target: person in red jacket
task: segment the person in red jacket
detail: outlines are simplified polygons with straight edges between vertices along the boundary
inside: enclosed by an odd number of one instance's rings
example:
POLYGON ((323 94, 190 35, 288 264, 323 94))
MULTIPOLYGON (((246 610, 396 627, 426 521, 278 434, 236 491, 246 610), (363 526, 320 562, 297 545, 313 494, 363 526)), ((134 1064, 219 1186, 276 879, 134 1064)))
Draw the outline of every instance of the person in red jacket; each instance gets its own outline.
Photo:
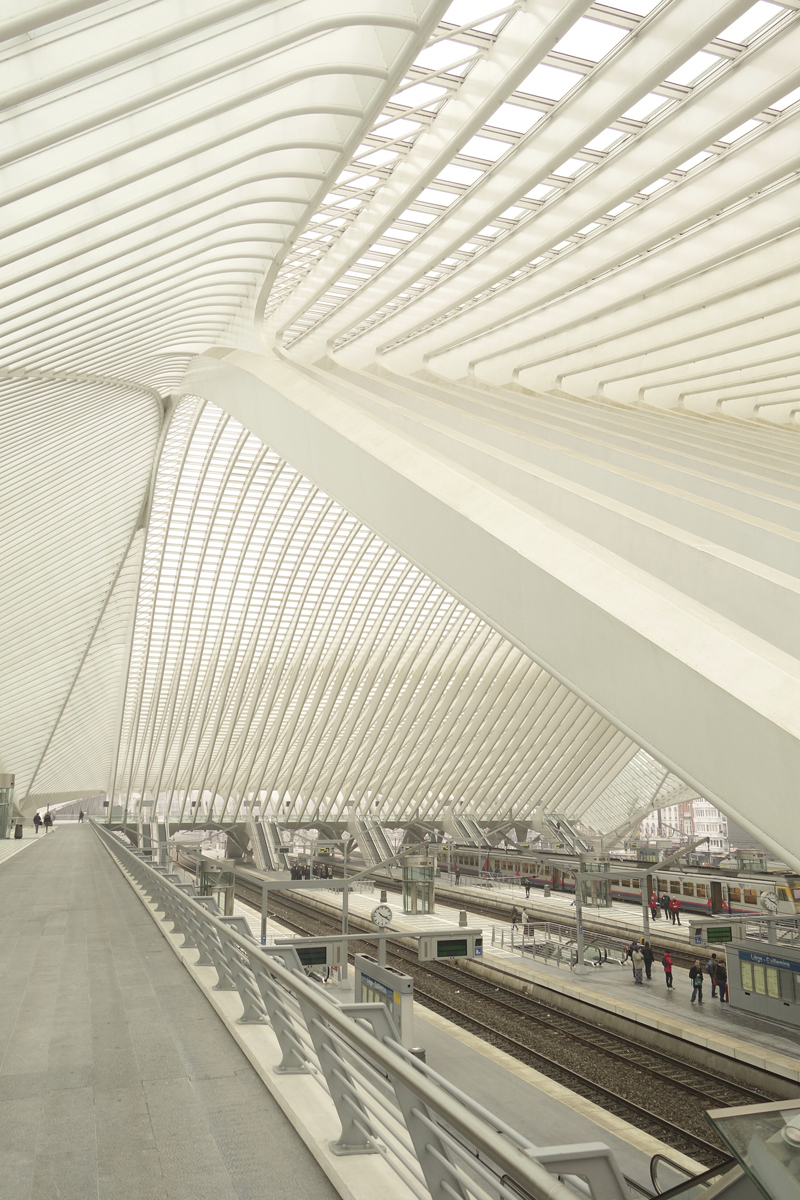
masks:
POLYGON ((668 990, 672 990, 673 986, 673 963, 669 951, 665 951, 662 958, 665 975, 666 985, 668 990))
POLYGON ((673 924, 681 925, 680 916, 681 906, 677 898, 674 895, 670 900, 670 912, 673 924))

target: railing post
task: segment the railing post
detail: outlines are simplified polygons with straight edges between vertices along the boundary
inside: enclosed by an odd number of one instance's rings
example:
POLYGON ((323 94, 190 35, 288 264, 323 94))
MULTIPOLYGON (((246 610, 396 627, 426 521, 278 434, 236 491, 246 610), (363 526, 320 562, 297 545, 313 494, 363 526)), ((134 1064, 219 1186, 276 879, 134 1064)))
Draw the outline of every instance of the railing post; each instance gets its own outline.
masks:
MULTIPOLYGON (((431 1127, 434 1123, 425 1104, 389 1072, 389 1077, 431 1197, 446 1195, 467 1200, 467 1196, 454 1171, 446 1169, 451 1160, 444 1145, 431 1127)), ((355 1004, 342 1006, 342 1011, 358 1021, 367 1023, 376 1038, 383 1044, 392 1043, 398 1044, 397 1032, 385 1006, 380 1003, 370 1004, 355 1004)))
MULTIPOLYGON (((263 964, 251 956, 248 961, 282 1054, 281 1063, 274 1068, 275 1074, 304 1074, 310 1072, 310 1067, 304 1050, 295 1032, 293 1016, 286 1003, 283 990, 270 975, 263 964)), ((299 957, 294 947, 268 948, 261 947, 261 953, 281 959, 288 970, 302 970, 299 957)))
POLYGON ((298 997, 300 1008, 315 1050, 341 1125, 340 1137, 329 1144, 330 1151, 338 1155, 369 1154, 378 1152, 373 1140, 374 1134, 366 1110, 358 1097, 351 1073, 324 1018, 302 998, 298 997), (358 1117, 363 1128, 359 1128, 358 1117))

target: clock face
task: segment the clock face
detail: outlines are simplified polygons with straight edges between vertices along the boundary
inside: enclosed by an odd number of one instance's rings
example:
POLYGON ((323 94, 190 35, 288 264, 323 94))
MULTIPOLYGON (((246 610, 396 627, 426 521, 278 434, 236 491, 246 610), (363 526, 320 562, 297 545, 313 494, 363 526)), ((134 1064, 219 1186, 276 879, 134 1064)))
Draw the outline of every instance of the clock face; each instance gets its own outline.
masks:
POLYGON ((372 910, 371 917, 373 924, 380 928, 388 927, 391 923, 393 918, 393 910, 386 904, 381 904, 372 910))

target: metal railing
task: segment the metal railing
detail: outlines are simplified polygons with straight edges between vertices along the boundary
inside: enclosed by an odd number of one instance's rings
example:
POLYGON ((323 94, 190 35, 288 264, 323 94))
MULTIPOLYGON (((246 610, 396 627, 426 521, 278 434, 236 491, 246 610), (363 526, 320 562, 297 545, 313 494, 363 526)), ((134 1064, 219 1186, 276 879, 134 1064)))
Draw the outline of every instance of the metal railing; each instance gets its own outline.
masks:
POLYGON ((418 1200, 566 1200, 623 1200, 629 1193, 610 1150, 597 1144, 541 1150, 404 1049, 399 1043, 394 1025, 383 1004, 341 1004, 304 973, 296 950, 290 946, 263 947, 254 940, 243 917, 222 917, 213 898, 199 896, 193 885, 172 874, 169 867, 153 865, 145 856, 93 821, 95 830, 119 864, 183 940, 182 949, 197 950, 196 966, 212 966, 218 978, 214 989, 238 993, 242 1008, 240 1024, 269 1024, 283 1056, 274 1074, 308 1074, 327 1091, 342 1128, 330 1150, 339 1154, 380 1154, 418 1200))
MULTIPOLYGON (((532 919, 518 930, 492 926, 492 945, 544 962, 573 969, 577 961, 576 931, 574 927, 547 920, 532 919)), ((600 933, 584 932, 584 962, 586 966, 624 965, 626 945, 624 940, 600 933)))

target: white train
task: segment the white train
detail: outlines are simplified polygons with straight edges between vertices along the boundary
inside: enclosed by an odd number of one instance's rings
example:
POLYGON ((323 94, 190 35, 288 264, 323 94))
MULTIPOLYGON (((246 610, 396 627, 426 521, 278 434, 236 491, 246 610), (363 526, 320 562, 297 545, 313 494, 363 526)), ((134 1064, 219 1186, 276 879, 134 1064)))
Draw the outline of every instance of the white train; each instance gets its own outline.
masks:
MULTIPOLYGON (((692 868, 659 870, 657 864, 636 864, 637 876, 630 876, 635 864, 622 860, 612 861, 611 876, 612 899, 641 905, 641 887, 637 871, 648 870, 647 882, 649 894, 674 896, 679 900, 682 910, 701 914, 718 913, 762 915, 766 913, 790 916, 800 915, 800 876, 790 874, 747 872, 734 874, 709 868, 692 868)), ((553 890, 574 891, 573 860, 565 859, 563 867, 526 858, 524 851, 482 851, 466 849, 440 853, 439 864, 442 869, 457 869, 463 877, 474 876, 526 879, 535 887, 550 886, 553 890)))

